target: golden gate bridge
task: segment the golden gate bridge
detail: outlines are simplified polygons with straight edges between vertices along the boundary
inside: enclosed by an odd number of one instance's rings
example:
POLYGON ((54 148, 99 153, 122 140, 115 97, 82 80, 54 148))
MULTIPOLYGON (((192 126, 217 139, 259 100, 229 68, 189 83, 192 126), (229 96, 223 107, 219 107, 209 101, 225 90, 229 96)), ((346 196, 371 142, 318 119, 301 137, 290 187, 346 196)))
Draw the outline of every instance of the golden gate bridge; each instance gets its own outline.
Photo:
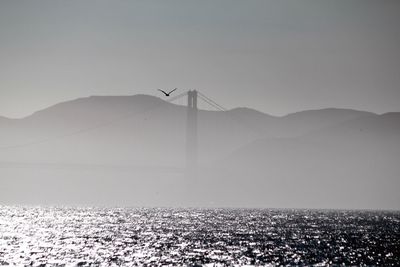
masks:
MULTIPOLYGON (((217 111, 221 111, 230 119, 241 124, 246 128, 263 136, 264 136, 264 131, 249 124, 245 121, 228 113, 228 110, 209 97, 197 90, 188 90, 164 101, 171 103, 186 96, 187 98, 186 133, 186 144, 185 142, 186 160, 185 169, 187 174, 191 176, 196 174, 198 162, 198 133, 198 99, 202 100, 203 102, 217 111)), ((135 112, 126 113, 120 116, 115 117, 111 120, 93 125, 71 132, 25 143, 23 143, 0 147, 0 150, 5 150, 37 145, 50 142, 57 140, 66 138, 92 131, 115 124, 120 121, 136 116, 140 116, 158 109, 162 107, 159 103, 139 113, 135 112)))

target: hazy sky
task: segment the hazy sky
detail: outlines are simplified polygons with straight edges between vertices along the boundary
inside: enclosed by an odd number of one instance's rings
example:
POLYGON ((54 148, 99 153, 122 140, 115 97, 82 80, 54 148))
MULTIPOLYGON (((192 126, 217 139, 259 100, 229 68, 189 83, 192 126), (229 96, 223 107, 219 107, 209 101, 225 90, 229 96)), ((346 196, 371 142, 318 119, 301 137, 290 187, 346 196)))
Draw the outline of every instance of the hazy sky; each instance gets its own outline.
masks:
POLYGON ((130 95, 139 93, 156 94, 156 88, 197 88, 226 107, 247 106, 275 115, 281 115, 299 110, 332 107, 352 108, 377 112, 400 111, 400 1, 378 0, 290 1, 244 0, 120 1, 81 1, 65 0, 31 1, 1 0, 0 5, 0 116, 21 117, 58 102, 91 95, 130 95))

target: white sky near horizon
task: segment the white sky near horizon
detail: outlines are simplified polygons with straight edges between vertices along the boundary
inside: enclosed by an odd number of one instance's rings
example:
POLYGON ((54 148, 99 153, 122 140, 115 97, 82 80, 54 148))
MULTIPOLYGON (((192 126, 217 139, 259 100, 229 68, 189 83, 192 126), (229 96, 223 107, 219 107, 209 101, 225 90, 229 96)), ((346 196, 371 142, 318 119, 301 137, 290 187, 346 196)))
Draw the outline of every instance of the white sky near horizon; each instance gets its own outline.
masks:
POLYGON ((400 110, 400 11, 400 0, 339 0, 331 1, 309 0, 252 1, 226 0, 116 1, 99 0, 71 1, 49 0, 29 1, 2 0, 0 4, 0 115, 13 118, 26 116, 35 111, 60 102, 92 95, 121 95, 148 94, 160 96, 155 89, 160 88, 198 89, 224 106, 230 108, 245 106, 274 115, 281 115, 302 110, 333 107, 358 109, 381 113, 400 110))

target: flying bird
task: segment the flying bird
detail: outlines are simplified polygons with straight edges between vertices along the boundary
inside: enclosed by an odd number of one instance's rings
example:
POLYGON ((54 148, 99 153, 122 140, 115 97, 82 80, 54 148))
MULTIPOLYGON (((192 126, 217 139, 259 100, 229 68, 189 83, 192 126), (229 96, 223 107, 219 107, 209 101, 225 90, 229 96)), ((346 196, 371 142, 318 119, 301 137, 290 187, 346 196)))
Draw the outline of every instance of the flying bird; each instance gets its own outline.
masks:
POLYGON ((178 89, 176 88, 175 88, 169 92, 168 93, 163 90, 159 89, 157 89, 166 95, 164 96, 168 96, 166 97, 170 96, 170 94, 176 90, 178 89))

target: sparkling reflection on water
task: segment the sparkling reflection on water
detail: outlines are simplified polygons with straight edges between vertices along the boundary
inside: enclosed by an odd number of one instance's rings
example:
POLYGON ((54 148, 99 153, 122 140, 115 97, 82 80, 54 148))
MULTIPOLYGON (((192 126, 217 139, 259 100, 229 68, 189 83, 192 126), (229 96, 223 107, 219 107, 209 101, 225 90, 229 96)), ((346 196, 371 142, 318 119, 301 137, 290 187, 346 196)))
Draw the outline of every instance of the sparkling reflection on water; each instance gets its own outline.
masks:
POLYGON ((302 265, 316 264, 377 265, 400 266, 400 212, 380 211, 287 210, 269 209, 175 209, 153 208, 85 208, 53 207, 26 207, 0 206, 0 265, 10 264, 42 266, 51 265, 73 265, 77 266, 102 265, 106 266, 119 265, 189 265, 218 263, 222 265, 245 265, 285 264, 302 265))

